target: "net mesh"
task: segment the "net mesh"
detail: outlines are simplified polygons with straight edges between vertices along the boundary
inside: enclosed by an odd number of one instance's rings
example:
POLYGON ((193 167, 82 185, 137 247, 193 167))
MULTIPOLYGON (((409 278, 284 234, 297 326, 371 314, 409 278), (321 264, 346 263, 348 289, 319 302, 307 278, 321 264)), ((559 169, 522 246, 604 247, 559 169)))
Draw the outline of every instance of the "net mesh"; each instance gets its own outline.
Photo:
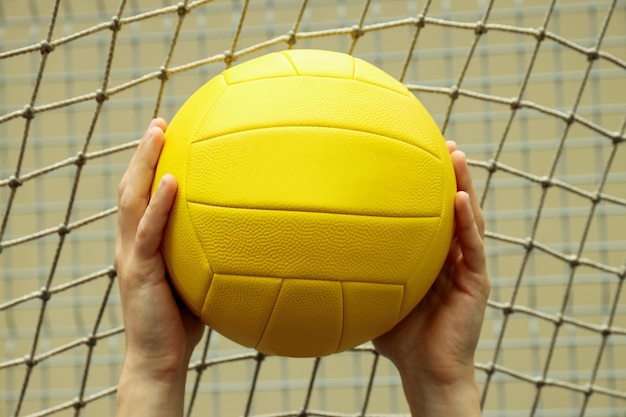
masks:
MULTIPOLYGON (((124 339, 114 260, 117 184, 146 124, 155 114, 169 119, 195 89, 227 67, 264 53, 295 47, 344 51, 372 62, 404 82, 430 110, 446 136, 468 154, 487 221, 486 237, 492 292, 476 356, 476 368, 485 416, 626 416, 626 297, 622 288, 626 277, 626 102, 626 3, 622 1, 443 1, 349 0, 181 1, 28 1, 0 2, 0 350, 0 412, 8 416, 112 415, 123 353, 124 339)), ((408 412, 397 372, 367 344, 345 353, 319 359, 290 359, 263 355, 240 347, 209 330, 192 358, 187 387, 186 415, 305 416, 394 415, 408 412)))

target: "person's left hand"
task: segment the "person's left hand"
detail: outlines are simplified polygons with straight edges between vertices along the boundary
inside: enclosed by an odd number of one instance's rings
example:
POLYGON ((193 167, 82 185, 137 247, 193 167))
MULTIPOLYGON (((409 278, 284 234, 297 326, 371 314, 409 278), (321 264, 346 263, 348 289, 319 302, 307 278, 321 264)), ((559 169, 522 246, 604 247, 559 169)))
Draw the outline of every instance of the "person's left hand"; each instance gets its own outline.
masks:
POLYGON ((204 326, 175 296, 167 279, 165 267, 160 248, 164 230, 177 188, 177 183, 172 175, 164 175, 154 195, 150 196, 155 170, 165 139, 166 122, 162 119, 154 119, 144 135, 119 185, 118 235, 116 245, 116 259, 126 336, 126 356, 124 366, 132 368, 134 372, 148 372, 160 378, 186 373, 192 351, 202 337, 204 326))

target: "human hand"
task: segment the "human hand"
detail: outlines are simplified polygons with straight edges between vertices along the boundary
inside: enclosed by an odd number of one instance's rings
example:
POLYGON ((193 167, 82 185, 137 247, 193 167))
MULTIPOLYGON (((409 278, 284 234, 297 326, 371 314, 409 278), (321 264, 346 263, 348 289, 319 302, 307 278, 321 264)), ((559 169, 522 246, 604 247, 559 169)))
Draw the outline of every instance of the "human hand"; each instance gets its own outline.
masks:
POLYGON ((165 265, 160 250, 163 233, 177 189, 176 179, 170 175, 163 176, 154 195, 149 195, 159 157, 165 138, 166 122, 162 119, 154 119, 143 137, 119 185, 118 233, 116 245, 116 260, 126 337, 126 354, 118 391, 118 405, 116 415, 182 415, 184 385, 189 361, 194 348, 202 337, 204 326, 175 296, 166 277, 165 265))
POLYGON ((483 244, 484 220, 472 182, 464 153, 457 150, 454 142, 448 142, 457 180, 457 193, 455 197, 455 233, 448 256, 433 286, 412 312, 389 332, 374 340, 374 345, 381 354, 389 358, 399 370, 412 414, 417 415, 464 415, 480 415, 477 386, 474 374, 474 357, 490 289, 483 244), (460 405, 461 400, 470 401, 460 405))

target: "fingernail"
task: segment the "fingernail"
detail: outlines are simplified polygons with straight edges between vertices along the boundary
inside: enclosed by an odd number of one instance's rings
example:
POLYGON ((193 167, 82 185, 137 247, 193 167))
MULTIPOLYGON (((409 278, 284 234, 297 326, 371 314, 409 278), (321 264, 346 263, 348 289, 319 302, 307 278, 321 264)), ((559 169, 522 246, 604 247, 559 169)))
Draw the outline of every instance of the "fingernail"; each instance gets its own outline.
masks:
POLYGON ((151 127, 149 127, 147 134, 145 138, 146 141, 150 140, 152 138, 153 134, 153 128, 151 127))
POLYGON ((164 185, 165 181, 165 175, 163 175, 160 180, 159 184, 158 184, 157 188, 161 188, 164 185))

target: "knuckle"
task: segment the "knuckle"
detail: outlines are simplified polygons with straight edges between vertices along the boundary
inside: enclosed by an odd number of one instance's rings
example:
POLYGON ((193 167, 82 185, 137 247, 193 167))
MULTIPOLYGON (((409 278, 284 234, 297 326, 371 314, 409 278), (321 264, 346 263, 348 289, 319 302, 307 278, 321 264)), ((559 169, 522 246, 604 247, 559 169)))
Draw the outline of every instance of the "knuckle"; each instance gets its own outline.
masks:
POLYGON ((492 285, 490 280, 486 274, 485 273, 484 282, 482 288, 482 293, 486 301, 487 299, 488 301, 491 291, 492 285))
POLYGON ((126 188, 126 175, 124 175, 118 184, 118 189, 117 187, 118 195, 118 200, 123 195, 126 188))
POLYGON ((152 230, 148 223, 148 222, 145 221, 145 217, 140 220, 140 221, 137 227, 136 235, 135 239, 137 243, 139 243, 144 242, 150 238, 152 230))
POLYGON ((119 198, 118 205, 118 209, 123 215, 123 213, 127 213, 129 211, 134 207, 135 203, 135 198, 126 191, 124 190, 121 194, 119 198))
POLYGON ((124 271, 123 260, 122 252, 117 250, 116 251, 114 266, 115 270, 118 271, 118 275, 123 275, 120 273, 124 271))
POLYGON ((130 179, 131 177, 132 179, 133 164, 132 159, 127 168, 120 179, 119 183, 118 184, 118 197, 121 197, 126 190, 128 186, 130 179))
POLYGON ((135 213, 143 212, 148 204, 148 198, 131 192, 127 188, 122 194, 119 199, 118 204, 118 209, 122 214, 135 213))

